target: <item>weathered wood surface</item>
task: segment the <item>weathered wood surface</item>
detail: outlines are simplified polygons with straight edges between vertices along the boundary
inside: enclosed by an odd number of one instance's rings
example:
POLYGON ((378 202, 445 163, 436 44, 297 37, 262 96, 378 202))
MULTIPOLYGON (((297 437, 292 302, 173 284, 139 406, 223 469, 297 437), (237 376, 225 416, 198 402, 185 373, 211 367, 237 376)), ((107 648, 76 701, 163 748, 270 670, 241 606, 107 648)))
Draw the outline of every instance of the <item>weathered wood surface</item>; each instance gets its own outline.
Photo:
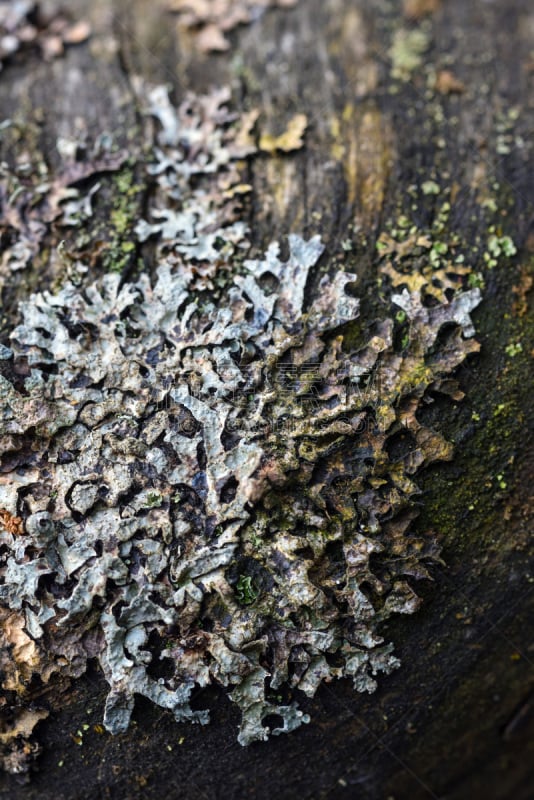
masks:
MULTIPOLYGON (((258 22, 232 34, 232 53, 202 57, 156 2, 145 0, 77 0, 68 5, 73 14, 92 19, 92 39, 49 65, 32 59, 9 67, 0 76, 1 115, 43 119, 38 143, 54 166, 56 137, 73 135, 85 119, 92 135, 108 129, 131 148, 141 145, 144 121, 137 103, 135 76, 171 84, 178 100, 189 87, 198 92, 215 84, 230 83, 242 108, 261 107, 266 129, 281 130, 294 112, 304 112, 311 119, 306 148, 292 157, 258 158, 249 165, 253 194, 251 221, 257 247, 292 230, 310 234, 321 231, 331 253, 339 257, 341 243, 350 233, 357 245, 344 259, 370 288, 364 310, 376 309, 374 243, 385 221, 409 210, 422 226, 432 217, 434 196, 417 196, 417 212, 408 188, 430 178, 457 187, 451 225, 473 239, 488 239, 478 202, 483 195, 495 196, 504 212, 503 227, 522 248, 509 271, 487 271, 485 301, 476 315, 483 351, 460 375, 470 398, 463 408, 435 407, 436 422, 459 446, 453 464, 432 468, 425 477, 420 526, 441 531, 446 565, 437 570, 422 612, 388 625, 404 667, 382 681, 374 696, 356 695, 346 682, 324 686, 307 706, 313 722, 291 735, 243 750, 235 741, 236 713, 217 691, 202 692, 197 704, 213 708, 213 723, 205 728, 178 725, 166 714, 140 701, 131 731, 118 737, 88 733, 81 748, 70 738, 83 723, 99 723, 105 692, 104 680, 95 672, 77 684, 39 732, 45 751, 28 786, 2 777, 1 796, 8 798, 233 798, 449 798, 528 798, 532 794, 534 711, 532 620, 534 605, 527 509, 533 474, 528 448, 533 413, 525 373, 529 336, 512 310, 521 269, 533 261, 529 223, 534 197, 528 145, 534 119, 532 105, 534 13, 527 0, 446 0, 426 21, 404 22, 400 1, 302 0, 295 10, 269 12, 258 22), (464 94, 441 95, 430 90, 419 68, 406 83, 392 82, 388 52, 395 31, 402 25, 423 27, 430 39, 424 62, 452 70, 465 85, 464 94), (521 336, 526 356, 506 360, 504 347, 521 336), (511 108, 519 110, 511 135, 503 122, 511 108), (507 154, 498 143, 503 136, 511 138, 507 154), (480 414, 481 424, 473 425, 472 412, 480 414)), ((17 301, 55 277, 36 270, 3 287, 2 329, 5 333, 16 317, 17 301)))

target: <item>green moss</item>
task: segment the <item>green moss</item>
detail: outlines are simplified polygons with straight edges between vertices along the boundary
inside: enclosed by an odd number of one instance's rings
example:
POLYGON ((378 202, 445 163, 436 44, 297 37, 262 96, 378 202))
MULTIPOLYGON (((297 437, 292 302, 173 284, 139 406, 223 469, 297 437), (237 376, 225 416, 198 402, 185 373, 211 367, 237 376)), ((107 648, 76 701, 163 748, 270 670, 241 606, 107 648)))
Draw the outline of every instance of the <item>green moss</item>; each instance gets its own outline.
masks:
POLYGON ((110 191, 111 209, 109 213, 109 224, 106 230, 107 247, 103 255, 103 265, 106 270, 121 273, 131 266, 135 257, 136 247, 134 230, 138 220, 139 212, 139 200, 143 187, 138 184, 135 179, 135 170, 133 164, 127 164, 112 177, 110 191))
POLYGON ((365 344, 365 334, 361 322, 358 320, 345 324, 343 331, 343 351, 347 353, 354 352, 365 344))
POLYGON ((163 497, 158 493, 148 493, 146 500, 146 506, 150 508, 155 507, 160 507, 162 503, 163 497))
POLYGON ((505 347, 505 351, 508 356, 512 358, 518 355, 523 352, 523 347, 521 342, 511 342, 505 347))
POLYGON ((249 605, 255 602, 258 597, 259 593, 253 582, 251 577, 243 574, 240 577, 236 586, 236 596, 240 604, 245 605, 249 605))
MULTIPOLYGON (((442 417, 440 428, 458 442, 453 463, 439 466, 422 475, 420 482, 425 493, 425 500, 419 522, 421 529, 435 529, 442 535, 446 561, 448 547, 461 552, 485 555, 508 530, 503 517, 504 508, 520 479, 516 466, 517 446, 523 439, 525 428, 532 424, 532 406, 529 396, 529 383, 525 378, 531 368, 530 353, 515 346, 520 340, 529 341, 534 335, 534 322, 526 315, 521 318, 508 313, 497 315, 494 306, 482 304, 478 326, 483 347, 481 356, 472 362, 472 374, 466 387, 473 411, 452 409, 442 417), (498 352, 499 348, 508 355, 509 359, 492 356, 490 366, 483 363, 484 351, 498 352), (513 356, 506 351, 513 347, 513 356)), ((511 288, 514 281, 513 273, 506 281, 503 273, 499 288, 504 309, 511 309, 514 297, 511 288)))

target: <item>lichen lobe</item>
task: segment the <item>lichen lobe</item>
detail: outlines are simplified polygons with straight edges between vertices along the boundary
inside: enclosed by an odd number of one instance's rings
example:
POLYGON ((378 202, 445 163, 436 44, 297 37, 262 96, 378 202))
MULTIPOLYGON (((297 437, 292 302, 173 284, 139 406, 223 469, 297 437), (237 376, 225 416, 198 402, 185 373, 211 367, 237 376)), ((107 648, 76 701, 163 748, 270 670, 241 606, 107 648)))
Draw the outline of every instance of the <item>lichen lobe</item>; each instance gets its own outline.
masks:
MULTIPOLYGON (((393 613, 412 613, 419 605, 412 581, 428 576, 428 560, 438 556, 434 539, 411 534, 413 474, 426 463, 451 456, 446 442, 417 419, 418 406, 429 391, 451 392, 450 374, 476 346, 469 314, 479 301, 479 290, 461 293, 448 302, 428 306, 407 290, 392 299, 409 319, 410 339, 399 349, 391 319, 373 323, 367 343, 355 353, 343 352, 344 328, 358 317, 360 303, 346 289, 357 277, 347 272, 323 281, 315 301, 305 305, 305 285, 323 250, 319 237, 306 241, 293 234, 287 261, 273 243, 263 259, 247 261, 217 305, 198 300, 192 272, 163 262, 153 283, 146 275, 124 285, 114 273, 81 291, 68 283, 58 294, 36 294, 22 306, 23 319, 2 362, 0 453, 13 470, 0 476, 1 604, 29 641, 43 680, 82 673, 90 657, 98 659, 110 688, 103 721, 112 734, 127 729, 136 694, 144 695, 179 719, 206 723, 209 713, 191 710, 192 689, 214 682, 226 687, 242 711, 241 744, 267 738, 266 717, 276 713, 284 723, 272 733, 290 731, 308 719, 297 706, 296 689, 312 697, 321 681, 349 675, 358 691, 374 691, 377 675, 399 665, 377 627, 393 613), (399 454, 391 444, 406 437, 410 446, 399 454), (11 530, 4 520, 19 519, 24 529, 11 530)), ((15 687, 15 706, 25 704, 25 687, 15 687)))

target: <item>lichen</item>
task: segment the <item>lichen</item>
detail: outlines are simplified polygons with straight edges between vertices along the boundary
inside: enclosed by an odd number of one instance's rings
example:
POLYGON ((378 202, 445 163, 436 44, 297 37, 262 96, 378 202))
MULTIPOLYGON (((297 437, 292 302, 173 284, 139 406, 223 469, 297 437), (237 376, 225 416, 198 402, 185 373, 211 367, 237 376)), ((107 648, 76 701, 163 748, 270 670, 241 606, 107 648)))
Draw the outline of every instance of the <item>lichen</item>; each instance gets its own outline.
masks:
POLYGON ((72 23, 63 11, 51 10, 43 11, 39 3, 32 0, 16 0, 12 2, 1 2, 0 7, 0 72, 12 58, 25 51, 37 50, 45 60, 50 61, 63 55, 66 47, 82 43, 87 40, 91 33, 91 28, 88 22, 84 20, 72 23))
MULTIPOLYGON (((249 137, 251 117, 238 124, 228 110, 226 91, 191 99, 175 110, 163 88, 148 93, 148 112, 159 121, 149 171, 155 183, 146 219, 138 222, 136 246, 154 236, 157 270, 128 282, 113 272, 83 287, 68 281, 57 291, 36 293, 21 305, 21 321, 1 355, 0 593, 6 669, 13 677, 12 713, 26 713, 31 675, 38 673, 42 683, 83 673, 90 658, 97 658, 109 686, 103 722, 112 734, 127 729, 137 693, 172 712, 176 719, 206 723, 210 714, 190 707, 193 689, 215 683, 226 688, 243 715, 238 740, 243 744, 267 738, 270 715, 283 719, 271 733, 289 732, 309 719, 298 707, 298 691, 312 697, 322 681, 348 676, 357 691, 374 691, 378 673, 389 673, 399 662, 380 634, 380 624, 394 613, 413 613, 421 603, 413 587, 440 553, 433 537, 412 534, 414 476, 423 465, 452 456, 451 445, 420 421, 417 411, 438 392, 462 398, 450 374, 477 346, 470 314, 481 298, 478 288, 463 292, 458 283, 435 287, 425 273, 389 275, 399 293, 390 295, 389 314, 370 324, 360 320, 355 273, 324 274, 311 302, 306 292, 324 250, 320 237, 289 236, 287 257, 274 241, 263 257, 243 259, 248 227, 240 217, 239 160, 255 151, 249 137), (10 645, 13 629, 25 648, 10 645)), ((381 238, 381 254, 401 260, 410 249, 430 250, 432 243, 411 233, 409 220, 399 220, 403 235, 381 238)))
POLYGON ((388 54, 392 63, 391 73, 393 78, 404 81, 410 80, 415 71, 419 69, 423 62, 423 57, 429 47, 430 41, 428 33, 424 29, 418 28, 411 30, 405 28, 401 28, 395 32, 392 44, 388 54))
POLYGON ((196 48, 202 52, 219 52, 228 50, 231 46, 227 34, 239 25, 251 23, 255 19, 268 7, 290 8, 296 5, 297 0, 220 0, 210 3, 203 0, 167 0, 166 4, 169 10, 177 14, 180 25, 191 31, 194 37, 196 48))
MULTIPOLYGON (((359 690, 374 688, 373 673, 390 670, 397 662, 376 631, 379 623, 394 612, 413 612, 419 601, 405 577, 426 575, 421 558, 435 553, 430 543, 410 540, 406 504, 416 490, 410 476, 424 463, 451 455, 446 442, 416 421, 416 409, 427 388, 439 389, 443 379, 475 346, 462 337, 474 333, 468 314, 480 299, 475 289, 433 309, 422 306, 418 294, 405 292, 393 298, 411 322, 411 339, 405 354, 394 352, 392 322, 382 321, 364 348, 348 357, 342 355, 340 326, 358 316, 358 301, 344 291, 356 276, 342 273, 332 282, 324 278, 318 300, 305 310, 304 291, 309 271, 323 251, 320 241, 290 236, 290 259, 281 261, 277 244, 270 247, 265 260, 246 262, 247 272, 229 287, 225 305, 200 308, 187 294, 191 277, 162 265, 154 286, 146 277, 122 286, 115 274, 81 292, 69 284, 58 294, 38 294, 22 305, 23 322, 12 334, 14 358, 28 363, 29 374, 19 391, 4 377, 0 382, 4 412, 1 451, 15 454, 33 430, 32 457, 19 456, 15 475, 0 478, 0 505, 24 520, 25 535, 1 534, 5 554, 0 595, 5 606, 21 616, 50 672, 83 668, 89 638, 111 688, 103 720, 112 733, 126 729, 136 694, 143 694, 181 718, 205 722, 208 714, 193 711, 188 704, 193 687, 215 681, 230 687, 243 712, 242 743, 268 735, 260 722, 274 709, 264 696, 266 678, 273 689, 286 682, 311 694, 323 677, 349 674, 359 690), (410 435, 411 448, 394 462, 388 456, 388 440, 401 430, 410 435), (146 668, 161 657, 172 660, 172 678, 155 680, 146 668), (374 554, 403 557, 377 574, 370 564, 374 554), (447 323, 455 326, 444 347, 435 350, 438 333, 447 323), (343 665, 329 668, 325 655, 340 653, 343 665), (154 633, 168 643, 163 653, 153 643, 154 633), (267 278, 276 285, 268 293, 263 284, 267 278)), ((276 708, 290 730, 300 719, 293 704, 276 708)))

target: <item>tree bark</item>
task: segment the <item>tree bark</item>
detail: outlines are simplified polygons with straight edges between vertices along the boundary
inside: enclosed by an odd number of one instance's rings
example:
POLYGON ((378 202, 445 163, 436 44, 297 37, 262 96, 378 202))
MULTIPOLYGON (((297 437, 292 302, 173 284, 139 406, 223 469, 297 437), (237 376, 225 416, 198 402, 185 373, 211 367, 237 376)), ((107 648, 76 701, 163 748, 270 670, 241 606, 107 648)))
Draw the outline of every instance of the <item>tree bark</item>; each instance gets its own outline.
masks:
MULTIPOLYGON (((67 50, 65 57, 46 64, 32 57, 7 66, 0 77, 0 105, 4 116, 25 120, 23 137, 5 144, 3 158, 11 160, 22 147, 39 147, 53 171, 60 167, 54 146, 58 137, 76 136, 84 119, 89 139, 108 129, 129 152, 142 149, 146 122, 138 102, 136 78, 171 84, 175 99, 222 84, 231 84, 238 108, 261 108, 263 130, 280 133, 294 113, 305 113, 309 121, 305 147, 290 156, 257 157, 247 166, 253 190, 249 217, 255 249, 291 232, 322 235, 330 257, 358 274, 364 315, 380 313, 375 243, 388 222, 409 214, 423 228, 435 217, 437 199, 419 188, 425 180, 449 187, 454 201, 446 226, 480 246, 480 266, 485 281, 484 300, 475 317, 482 353, 459 372, 467 400, 457 408, 444 401, 435 405, 433 422, 457 447, 453 462, 425 470, 418 527, 438 531, 444 556, 418 614, 388 622, 387 633, 403 666, 381 681, 376 694, 363 696, 344 681, 324 685, 304 707, 313 721, 289 736, 242 749, 235 741, 237 713, 217 690, 199 692, 197 707, 211 707, 213 723, 205 728, 175 723, 171 716, 140 700, 129 732, 116 737, 90 732, 80 748, 71 738, 82 725, 99 723, 107 687, 97 670, 73 684, 63 702, 38 729, 44 748, 37 771, 26 786, 8 775, 0 785, 5 798, 222 798, 411 798, 529 798, 533 777, 534 688, 532 626, 534 602, 528 503, 534 475, 530 446, 533 414, 527 379, 532 343, 520 291, 534 263, 531 154, 534 15, 527 0, 405 3, 408 9, 434 8, 426 17, 407 19, 400 2, 351 0, 302 0, 294 9, 269 11, 259 20, 230 33, 231 53, 204 55, 161 5, 143 0, 77 0, 68 5, 74 16, 90 18, 94 33, 88 42, 67 50), (520 250, 507 267, 488 268, 483 259, 488 233, 483 202, 499 207, 499 225, 520 250), (391 44, 399 30, 424 32, 426 47, 420 62, 403 81, 393 75, 391 44), (464 85, 462 91, 448 91, 446 70, 464 85), (520 340, 523 351, 510 358, 506 348, 520 340), (446 83, 435 91, 429 67, 446 83)), ((31 267, 3 284, 2 341, 17 320, 17 303, 37 288, 55 285, 58 263, 31 267)), ((93 225, 104 225, 102 236, 111 236, 108 217, 114 201, 112 177, 102 176, 106 198, 93 225)), ((141 184, 128 209, 132 219, 142 216, 147 189, 141 184)), ((126 275, 136 269, 135 258, 123 268, 126 275)))

